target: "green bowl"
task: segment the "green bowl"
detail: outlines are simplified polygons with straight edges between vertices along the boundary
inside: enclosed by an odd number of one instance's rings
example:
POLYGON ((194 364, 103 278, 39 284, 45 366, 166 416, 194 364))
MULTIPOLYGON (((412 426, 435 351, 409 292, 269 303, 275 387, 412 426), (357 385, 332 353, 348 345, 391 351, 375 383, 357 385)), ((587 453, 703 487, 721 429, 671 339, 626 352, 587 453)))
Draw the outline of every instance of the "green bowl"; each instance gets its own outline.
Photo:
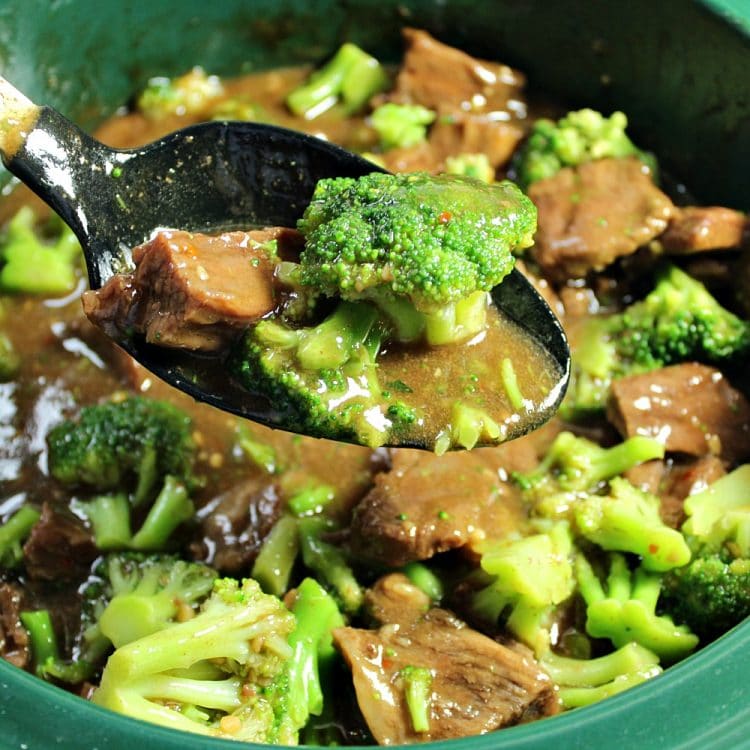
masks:
MULTIPOLYGON (((130 97, 153 74, 178 74, 197 63, 211 72, 226 74, 320 60, 345 40, 355 41, 383 59, 399 59, 401 25, 415 25, 481 56, 505 61, 527 72, 532 83, 573 106, 591 105, 606 110, 620 108, 628 113, 638 141, 657 152, 665 168, 688 184, 701 201, 750 208, 750 3, 746 0, 631 0, 627 2, 592 2, 588 0, 433 0, 357 0, 225 0, 213 4, 202 0, 0 0, 0 72, 36 101, 53 105, 89 127, 130 97)), ((750 621, 652 681, 595 706, 481 737, 438 743, 441 750, 616 747, 620 750, 679 748, 750 748, 750 621)), ((0 661, 0 748, 7 749, 207 750, 238 745, 169 731, 106 712, 0 661)))

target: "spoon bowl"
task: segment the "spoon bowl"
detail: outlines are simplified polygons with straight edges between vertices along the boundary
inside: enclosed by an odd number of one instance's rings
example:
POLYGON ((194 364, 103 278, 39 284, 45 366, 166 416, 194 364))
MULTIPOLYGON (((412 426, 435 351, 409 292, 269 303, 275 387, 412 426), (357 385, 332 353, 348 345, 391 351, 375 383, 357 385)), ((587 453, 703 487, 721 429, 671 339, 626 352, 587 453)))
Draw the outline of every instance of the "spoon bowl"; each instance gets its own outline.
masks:
MULTIPOLYGON (((33 104, 4 79, 0 78, 0 154, 7 169, 33 190, 72 228, 82 245, 91 289, 100 288, 112 275, 132 268, 131 249, 150 238, 157 228, 167 227, 204 232, 258 226, 294 226, 304 211, 320 178, 355 177, 382 170, 367 160, 313 136, 273 126, 247 122, 209 122, 181 130, 143 147, 126 150, 112 149, 92 138, 54 109, 33 104)), ((231 381, 221 360, 188 352, 150 345, 137 336, 116 342, 155 375, 198 400, 273 428, 288 429, 284 415, 265 399, 231 381)), ((546 400, 523 416, 509 437, 517 437, 539 427, 555 412, 564 395, 570 373, 570 353, 563 329, 548 305, 521 273, 515 270, 492 293, 493 304, 545 348, 559 368, 559 375, 546 400)))

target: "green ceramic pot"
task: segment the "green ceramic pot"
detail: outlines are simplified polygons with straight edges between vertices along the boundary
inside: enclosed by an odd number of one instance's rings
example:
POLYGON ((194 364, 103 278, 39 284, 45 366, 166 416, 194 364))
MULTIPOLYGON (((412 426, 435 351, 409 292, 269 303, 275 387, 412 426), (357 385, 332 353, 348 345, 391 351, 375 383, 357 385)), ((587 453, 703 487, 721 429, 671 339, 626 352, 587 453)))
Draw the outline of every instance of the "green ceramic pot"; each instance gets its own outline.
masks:
MULTIPOLYGON (((224 74, 320 60, 348 38, 384 59, 398 59, 400 26, 417 25, 478 55, 507 62, 528 72, 532 83, 573 106, 587 105, 627 111, 638 141, 657 152, 667 170, 690 186, 701 201, 750 208, 750 8, 749 0, 631 0, 627 3, 584 0, 357 0, 225 0, 213 3, 197 0, 0 0, 0 71, 36 101, 54 105, 89 127, 130 97, 153 74, 178 74, 194 63, 224 74)), ((598 705, 550 719, 459 742, 439 743, 439 750, 564 748, 599 749, 750 748, 750 621, 656 679, 598 705)), ((110 714, 0 661, 0 749, 204 750, 237 745, 164 730, 110 714)))

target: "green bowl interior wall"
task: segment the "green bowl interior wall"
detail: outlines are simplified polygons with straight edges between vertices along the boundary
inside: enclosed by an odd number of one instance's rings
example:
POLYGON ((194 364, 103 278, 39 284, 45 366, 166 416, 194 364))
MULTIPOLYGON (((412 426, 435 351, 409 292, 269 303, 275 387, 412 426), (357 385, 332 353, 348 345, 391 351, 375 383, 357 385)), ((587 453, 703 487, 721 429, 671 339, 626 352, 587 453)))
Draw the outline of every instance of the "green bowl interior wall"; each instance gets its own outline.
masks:
MULTIPOLYGON (((321 60, 346 39, 357 42, 383 59, 398 60, 400 50, 399 28, 405 24, 426 28, 444 40, 491 59, 500 59, 527 71, 533 84, 574 105, 626 110, 639 141, 659 154, 663 163, 705 202, 723 203, 747 209, 750 202, 750 8, 746 0, 593 2, 582 0, 435 1, 339 0, 224 0, 220 3, 191 0, 148 2, 125 0, 1 0, 0 5, 0 62, 2 74, 38 102, 54 105, 89 128, 132 96, 152 74, 178 74, 196 63, 220 75, 321 60)), ((657 679, 596 706, 549 720, 459 742, 439 743, 439 747, 468 749, 560 747, 596 748, 615 743, 620 748, 745 747, 750 716, 750 690, 746 679, 750 660, 750 624, 745 624, 657 679)), ((0 661, 0 748, 93 748, 159 750, 208 748, 205 739, 148 726, 102 711, 0 661)), ((238 745, 216 741, 215 747, 238 745)))

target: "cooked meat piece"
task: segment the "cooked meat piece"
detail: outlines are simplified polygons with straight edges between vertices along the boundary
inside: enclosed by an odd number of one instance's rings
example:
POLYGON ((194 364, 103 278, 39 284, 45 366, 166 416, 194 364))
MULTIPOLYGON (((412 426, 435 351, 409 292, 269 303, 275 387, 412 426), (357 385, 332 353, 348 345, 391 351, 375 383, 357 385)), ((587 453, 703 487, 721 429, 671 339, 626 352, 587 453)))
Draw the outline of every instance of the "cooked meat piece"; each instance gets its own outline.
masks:
POLYGON ((663 521, 673 528, 680 528, 685 519, 684 500, 690 495, 699 492, 725 474, 724 464, 717 456, 707 455, 682 461, 650 461, 635 467, 626 472, 626 478, 634 484, 644 490, 656 495, 660 498, 660 514, 663 521))
POLYGON ((470 110, 480 112, 508 111, 508 102, 519 98, 525 79, 521 73, 501 64, 477 59, 455 48, 441 43, 424 31, 413 29, 404 29, 403 34, 407 46, 402 64, 397 76, 394 89, 387 98, 400 103, 416 103, 443 114, 470 110))
POLYGON ((388 624, 375 631, 346 627, 333 630, 334 641, 351 669, 359 706, 377 743, 387 745, 420 742, 483 734, 525 720, 527 715, 551 715, 559 711, 553 683, 532 659, 477 632, 445 610, 432 609, 419 620, 409 625, 388 624), (414 732, 405 699, 401 671, 405 666, 427 667, 432 673, 429 732, 414 732))
POLYGON ((619 257, 630 254, 663 232, 674 211, 674 206, 668 197, 655 186, 643 164, 635 158, 622 159, 602 159, 583 164, 576 168, 564 168, 552 177, 533 183, 527 192, 538 209, 538 228, 532 253, 547 275, 560 280, 584 276, 589 270, 601 270, 619 257))
POLYGON ((690 253, 711 250, 738 248, 748 239, 750 228, 747 217, 744 213, 723 207, 687 207, 677 209, 666 230, 660 239, 664 249, 671 253, 690 253))
POLYGON ((20 668, 25 668, 29 661, 30 655, 28 634, 21 622, 19 616, 24 607, 24 592, 20 586, 10 583, 1 583, 0 588, 0 656, 12 664, 20 668))
POLYGON ((382 154, 382 160, 388 171, 399 173, 421 171, 432 173, 438 173, 444 169, 444 162, 427 141, 414 146, 391 149, 382 154))
POLYGON ((276 485, 263 476, 246 480, 233 487, 202 507, 198 513, 203 541, 194 547, 196 556, 226 574, 247 573, 255 559, 264 540, 278 518, 281 510, 281 504, 276 485))
POLYGON ((91 535, 80 520, 63 508, 54 507, 51 503, 45 502, 42 506, 40 519, 32 528, 31 532, 23 548, 24 560, 28 574, 31 579, 51 581, 73 581, 82 580, 89 572, 90 563, 97 557, 98 552, 91 535))
POLYGON ((437 553, 464 546, 489 531, 495 536, 516 528, 522 516, 521 502, 514 487, 502 480, 499 472, 515 470, 509 455, 502 447, 450 453, 440 457, 422 451, 398 450, 392 451, 392 467, 389 472, 376 475, 374 486, 355 508, 351 525, 351 542, 353 550, 368 559, 396 567, 411 561, 427 559, 437 553))
POLYGON ((205 351, 219 351, 246 326, 271 311, 276 304, 273 277, 273 264, 261 244, 275 238, 282 246, 298 234, 292 230, 275 228, 256 232, 230 232, 215 236, 168 230, 161 231, 151 241, 134 249, 133 256, 136 267, 132 274, 115 275, 100 290, 86 292, 83 296, 84 312, 114 339, 134 330, 144 334, 147 341, 165 346, 205 351))
POLYGON ((431 601, 429 596, 416 586, 403 573, 392 573, 381 577, 376 582, 365 594, 365 608, 371 619, 381 625, 392 623, 407 625, 419 620, 430 608, 431 601))
POLYGON ((487 157, 490 165, 496 169, 505 165, 510 159, 516 147, 524 135, 524 129, 518 124, 497 119, 486 113, 457 112, 440 118, 430 129, 429 138, 429 146, 432 150, 435 159, 444 164, 447 157, 462 154, 484 153, 487 157))
POLYGON ((698 456, 712 454, 731 464, 750 456, 750 405, 745 397, 728 383, 719 370, 698 363, 687 363, 663 368, 653 372, 622 378, 614 381, 607 414, 609 419, 625 438, 638 434, 652 436, 663 442, 667 450, 698 456))

